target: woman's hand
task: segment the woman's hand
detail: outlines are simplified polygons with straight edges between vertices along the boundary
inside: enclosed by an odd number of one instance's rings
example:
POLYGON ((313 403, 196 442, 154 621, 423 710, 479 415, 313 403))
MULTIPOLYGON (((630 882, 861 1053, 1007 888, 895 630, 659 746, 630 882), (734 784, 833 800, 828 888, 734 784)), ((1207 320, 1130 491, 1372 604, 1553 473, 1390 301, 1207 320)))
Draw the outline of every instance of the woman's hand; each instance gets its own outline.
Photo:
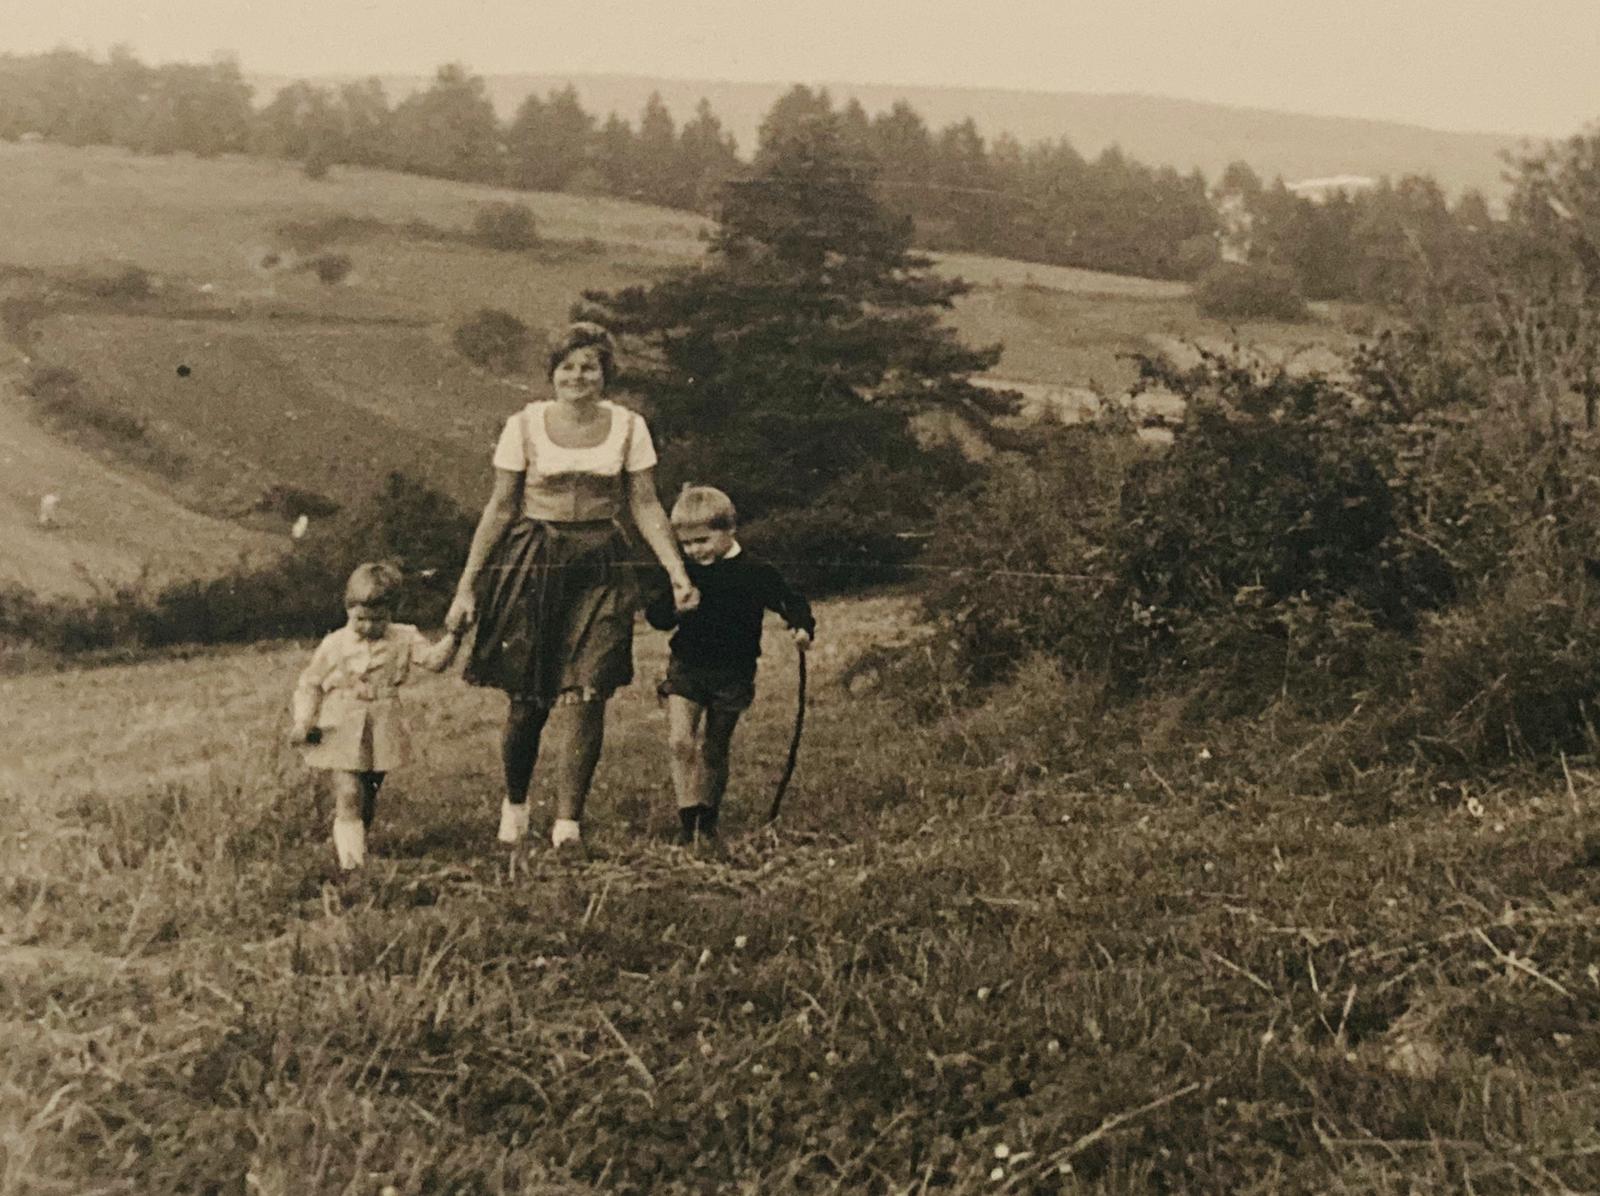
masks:
POLYGON ((700 600, 700 595, 698 590, 686 576, 673 582, 673 596, 676 611, 680 614, 694 610, 698 607, 700 600))
POLYGON ((453 636, 461 636, 476 618, 476 597, 471 591, 456 593, 445 619, 445 628, 453 636))

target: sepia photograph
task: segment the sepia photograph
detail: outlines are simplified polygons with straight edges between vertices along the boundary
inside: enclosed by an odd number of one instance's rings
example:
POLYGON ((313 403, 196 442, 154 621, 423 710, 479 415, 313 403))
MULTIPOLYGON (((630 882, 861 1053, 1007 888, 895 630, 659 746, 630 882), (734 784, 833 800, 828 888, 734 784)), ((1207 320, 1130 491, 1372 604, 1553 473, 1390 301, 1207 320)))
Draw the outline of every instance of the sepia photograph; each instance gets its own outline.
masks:
POLYGON ((1504 1196, 1600 1193, 1600 7, 1592 1, 924 0, 592 0, 6 0, 0 7, 0 1196, 1504 1196))

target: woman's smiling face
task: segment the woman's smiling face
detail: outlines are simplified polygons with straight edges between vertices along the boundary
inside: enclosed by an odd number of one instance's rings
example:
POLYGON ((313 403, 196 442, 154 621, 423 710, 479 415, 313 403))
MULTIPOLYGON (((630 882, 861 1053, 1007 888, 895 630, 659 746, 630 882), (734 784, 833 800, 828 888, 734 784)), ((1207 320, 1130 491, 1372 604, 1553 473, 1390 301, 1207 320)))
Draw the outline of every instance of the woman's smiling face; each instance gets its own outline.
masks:
POLYGON ((556 366, 551 376, 556 399, 566 402, 582 402, 597 399, 603 391, 605 383, 601 352, 597 346, 582 346, 567 354, 556 366))

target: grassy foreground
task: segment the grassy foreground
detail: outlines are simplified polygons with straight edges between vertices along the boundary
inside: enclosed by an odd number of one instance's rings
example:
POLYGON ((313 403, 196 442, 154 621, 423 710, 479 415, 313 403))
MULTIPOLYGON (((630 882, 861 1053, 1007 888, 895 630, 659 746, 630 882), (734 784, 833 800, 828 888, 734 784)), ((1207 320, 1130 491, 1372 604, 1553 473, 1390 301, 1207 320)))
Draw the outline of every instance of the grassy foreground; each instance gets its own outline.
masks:
POLYGON ((661 715, 648 695, 663 659, 658 636, 640 641, 640 682, 615 704, 591 822, 603 859, 564 869, 537 846, 511 853, 494 845, 496 698, 448 680, 424 682, 410 698, 428 763, 391 780, 367 876, 333 886, 322 803, 282 740, 286 692, 307 650, 279 646, 87 672, 24 676, 0 684, 0 870, 5 932, 0 941, 0 1193, 1560 1192, 1600 1189, 1600 871, 1577 858, 1600 791, 1581 771, 1557 793, 1497 795, 1375 826, 1342 820, 1338 802, 1292 802, 1227 786, 1224 760, 1200 760, 1183 776, 1136 763, 1159 729, 1105 725, 1098 748, 1129 761, 1120 785, 1044 768, 1064 750, 1023 689, 930 726, 913 726, 848 667, 862 649, 907 632, 909 604, 881 598, 824 606, 803 764, 775 837, 758 828, 792 715, 791 655, 772 637, 759 703, 740 735, 727 859, 693 860, 661 845, 669 817, 661 715))

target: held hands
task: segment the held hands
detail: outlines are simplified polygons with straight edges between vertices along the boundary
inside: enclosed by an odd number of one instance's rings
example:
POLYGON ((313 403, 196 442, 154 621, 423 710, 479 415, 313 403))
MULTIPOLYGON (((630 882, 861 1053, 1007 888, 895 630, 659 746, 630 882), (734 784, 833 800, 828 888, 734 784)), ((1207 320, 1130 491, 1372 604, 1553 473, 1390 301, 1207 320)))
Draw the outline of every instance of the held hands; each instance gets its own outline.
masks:
POLYGON ((699 606, 700 596, 698 589, 685 577, 673 582, 673 596, 676 611, 680 614, 694 610, 699 606))
POLYGON ((474 594, 470 591, 456 593, 445 619, 445 629, 453 636, 458 638, 464 635, 467 629, 475 621, 476 611, 476 599, 474 594))
POLYGON ((798 651, 806 654, 813 642, 812 634, 803 628, 797 628, 792 631, 793 640, 798 651))

